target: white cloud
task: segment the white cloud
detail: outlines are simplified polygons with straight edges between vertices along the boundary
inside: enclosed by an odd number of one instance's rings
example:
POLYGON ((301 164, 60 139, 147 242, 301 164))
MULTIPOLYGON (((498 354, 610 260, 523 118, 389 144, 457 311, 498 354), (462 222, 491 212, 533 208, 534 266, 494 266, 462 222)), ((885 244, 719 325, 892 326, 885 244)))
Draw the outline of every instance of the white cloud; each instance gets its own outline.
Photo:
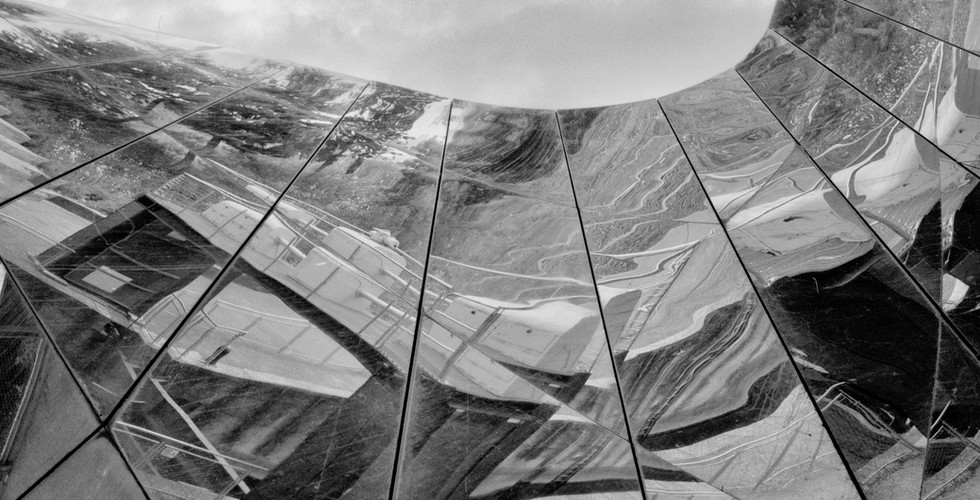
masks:
POLYGON ((633 101, 659 96, 699 82, 735 64, 762 35, 776 0, 660 0, 650 1, 472 0, 352 1, 294 0, 290 1, 246 0, 43 0, 39 2, 120 22, 220 44, 263 55, 305 63, 356 76, 383 81, 447 96, 506 105, 551 108, 579 107, 633 101))

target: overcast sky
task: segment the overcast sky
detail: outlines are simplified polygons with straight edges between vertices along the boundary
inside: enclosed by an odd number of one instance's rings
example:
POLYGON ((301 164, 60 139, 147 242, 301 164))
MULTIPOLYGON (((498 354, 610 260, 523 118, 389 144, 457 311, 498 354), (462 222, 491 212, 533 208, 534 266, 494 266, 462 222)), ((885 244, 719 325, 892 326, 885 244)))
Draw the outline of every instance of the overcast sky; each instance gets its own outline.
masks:
POLYGON ((38 2, 97 17, 237 48, 252 53, 309 64, 330 70, 451 97, 503 105, 544 108, 572 108, 629 102, 668 94, 715 75, 737 63, 762 36, 776 0, 208 0, 37 0, 38 2))

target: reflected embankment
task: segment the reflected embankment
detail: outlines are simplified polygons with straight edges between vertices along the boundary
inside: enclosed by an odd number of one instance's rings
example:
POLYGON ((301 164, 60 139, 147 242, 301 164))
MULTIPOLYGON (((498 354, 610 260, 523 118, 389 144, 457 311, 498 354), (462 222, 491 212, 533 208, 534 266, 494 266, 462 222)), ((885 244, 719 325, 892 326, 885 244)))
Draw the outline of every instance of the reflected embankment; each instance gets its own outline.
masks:
MULTIPOLYGON (((966 381, 978 363, 974 354, 977 343, 973 270, 972 216, 969 207, 975 204, 977 177, 966 168, 953 162, 947 154, 971 167, 973 161, 957 148, 949 133, 954 122, 962 134, 970 134, 969 106, 959 97, 973 92, 968 61, 975 57, 941 42, 929 58, 909 60, 939 66, 936 107, 930 109, 914 124, 923 135, 905 126, 779 35, 772 34, 764 38, 755 51, 737 69, 785 125, 799 137, 802 145, 902 264, 945 313, 960 334, 954 333, 949 324, 943 324, 930 415, 931 425, 915 424, 916 434, 928 436, 927 448, 906 437, 903 449, 892 452, 888 463, 906 468, 924 468, 923 495, 932 496, 959 490, 957 484, 971 468, 964 466, 974 435, 972 412, 976 405, 972 390, 957 389, 958 397, 947 392, 941 373, 954 363, 966 381)), ((881 253, 854 266, 875 269, 881 253)), ((894 409, 882 414, 882 424, 893 419, 894 409)), ((864 288, 860 296, 875 296, 871 288, 864 288)), ((883 473, 868 478, 869 482, 882 481, 883 473)), ((779 33, 790 34, 789 28, 776 26, 779 33)), ((907 363, 898 369, 908 372, 907 363)))
MULTIPOLYGON (((453 498, 773 498, 852 498, 910 491, 930 499, 971 490, 977 461, 976 442, 978 309, 973 213, 977 198, 973 55, 843 2, 786 2, 779 7, 774 28, 737 69, 658 101, 560 112, 512 109, 458 101, 275 61, 14 2, 0 2, 0 74, 0 254, 5 266, 0 289, 0 452, 1 498, 17 498, 64 458, 25 498, 59 496, 186 498, 453 498)), ((938 9, 919 21, 952 20, 951 10, 938 9)), ((957 37, 969 20, 950 25, 946 36, 957 37)))
POLYGON ((721 140, 732 163, 727 171, 697 178, 656 101, 592 110, 559 113, 601 298, 631 289, 640 292, 639 300, 629 309, 604 304, 606 321, 618 316, 623 331, 613 345, 619 377, 648 495, 656 496, 668 491, 698 491, 698 486, 707 484, 738 497, 807 491, 844 498, 854 496, 830 441, 701 188, 701 181, 725 218, 739 215, 739 208, 758 200, 760 185, 777 174, 785 156, 786 133, 756 134, 758 142, 770 141, 777 155, 742 148, 736 139, 721 140), (623 128, 638 129, 637 134, 621 134, 623 128))
MULTIPOLYGON (((639 486, 626 435, 603 327, 566 168, 555 113, 500 108, 456 101, 453 108, 423 308, 416 372, 408 406, 407 446, 403 451, 396 496, 446 498, 455 496, 532 498, 552 495, 603 494, 618 498, 640 498, 639 486)), ((638 294, 625 292, 612 299, 630 308, 638 294)))

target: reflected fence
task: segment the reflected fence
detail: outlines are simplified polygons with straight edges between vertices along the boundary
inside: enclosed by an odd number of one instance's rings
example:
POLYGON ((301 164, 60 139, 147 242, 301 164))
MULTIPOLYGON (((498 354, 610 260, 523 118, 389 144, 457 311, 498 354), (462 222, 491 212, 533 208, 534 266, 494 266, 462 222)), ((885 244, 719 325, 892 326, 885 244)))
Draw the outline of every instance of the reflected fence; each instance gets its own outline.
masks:
MULTIPOLYGON (((314 252, 325 253, 327 257, 371 279, 372 288, 381 288, 381 295, 362 289, 357 291, 358 296, 373 304, 373 311, 363 326, 355 331, 363 334, 369 327, 376 329, 383 324, 376 346, 381 346, 398 329, 410 334, 415 321, 414 312, 418 305, 422 278, 423 264, 397 248, 384 245, 384 253, 372 248, 370 253, 365 251, 378 239, 379 231, 367 231, 292 197, 285 197, 276 208, 277 222, 285 226, 292 234, 291 238, 275 237, 279 251, 258 270, 281 280, 293 276, 277 276, 278 272, 272 268, 277 264, 283 264, 288 269, 295 269, 314 252), (336 230, 343 230, 354 235, 344 241, 352 245, 340 251, 325 244, 325 240, 336 230), (388 252, 398 255, 400 259, 391 258, 388 252)), ((242 209, 264 214, 270 206, 254 202, 184 172, 151 193, 153 198, 178 215, 199 214, 219 203, 230 201, 240 205, 242 209)), ((315 294, 329 284, 342 267, 338 267, 316 285, 292 279, 289 284, 300 284, 315 294)), ((235 173, 236 177, 245 185, 258 188, 260 194, 274 189, 235 173)), ((430 276, 430 282, 451 290, 449 285, 430 276)), ((236 219, 229 218, 214 230, 218 232, 236 219)), ((438 294, 428 290, 426 294, 438 294)), ((244 256, 249 257, 247 248, 244 256)))
MULTIPOLYGON (((894 419, 889 423, 876 411, 845 392, 846 382, 837 382, 815 399, 823 413, 835 408, 866 430, 870 431, 895 444, 889 451, 879 455, 856 471, 859 480, 866 485, 873 484, 882 474, 904 462, 922 457, 927 470, 938 467, 923 483, 922 500, 939 497, 950 486, 980 466, 980 433, 971 428, 973 438, 956 429, 942 419, 949 405, 934 419, 928 435, 929 450, 925 449, 925 437, 913 428, 904 435, 893 430, 894 419)), ((838 439, 847 438, 838 434, 838 439)))
MULTIPOLYGON (((387 345, 396 336, 412 341, 421 296, 423 264, 385 240, 388 236, 384 230, 365 230, 311 205, 291 197, 283 197, 276 206, 275 221, 285 229, 261 237, 274 240, 274 254, 257 250, 258 243, 247 245, 241 256, 261 273, 285 285, 324 312, 332 316, 407 371, 407 360, 392 355, 401 348, 387 345), (342 304, 332 297, 333 290, 350 286, 359 306, 350 299, 342 304), (309 271, 326 263, 333 267, 321 276, 309 271)), ((308 321, 285 317, 241 306, 216 298, 187 323, 187 331, 202 330, 190 344, 175 345, 182 360, 190 351, 200 351, 203 363, 214 364, 225 355, 233 344, 247 343, 269 354, 308 358, 300 352, 292 352, 291 347, 315 329, 308 321), (274 341, 251 339, 247 334, 258 330, 275 331, 274 341), (246 316, 252 318, 247 322, 236 321, 246 316)), ((591 300, 595 297, 554 297, 526 305, 504 305, 485 303, 478 298, 456 293, 451 285, 429 274, 422 313, 468 344, 479 342, 480 332, 489 332, 506 311, 521 311, 535 309, 546 303, 591 300), (491 313, 481 325, 470 325, 446 313, 452 302, 461 298, 485 308, 491 313)), ((232 202, 239 205, 243 213, 249 210, 264 214, 269 205, 250 200, 184 172, 150 194, 178 216, 199 215, 219 203, 232 202)), ((155 323, 152 342, 159 343, 173 334, 174 323, 186 313, 187 307, 177 295, 171 295, 152 308, 139 322, 145 324, 155 323), (165 316, 172 318, 170 322, 159 320, 165 316)), ((262 184, 209 160, 209 164, 228 172, 247 190, 270 204, 275 201, 274 188, 262 184)), ((330 360, 332 352, 324 358, 303 360, 322 365, 330 360)), ((216 232, 236 219, 229 218, 216 228, 216 232)), ((443 369, 448 371, 456 354, 443 369)))
POLYGON ((922 500, 926 500, 939 497, 947 488, 955 483, 966 474, 976 470, 980 465, 980 433, 975 429, 968 429, 973 434, 972 438, 948 424, 942 419, 951 405, 947 404, 931 426, 929 439, 930 449, 926 459, 926 467, 931 469, 934 464, 939 464, 942 468, 930 478, 923 483, 922 500))
POLYGON ((215 500, 225 499, 235 490, 246 494, 251 491, 244 481, 249 474, 261 475, 269 470, 260 466, 138 426, 123 422, 114 422, 113 431, 131 459, 131 465, 143 478, 147 487, 177 497, 197 500, 203 498, 203 487, 186 484, 187 475, 192 473, 199 485, 207 484, 215 500), (164 482, 146 477, 148 473, 168 481, 164 482), (181 489, 189 490, 181 496, 181 489))
MULTIPOLYGON (((8 461, 18 432, 38 379, 46 349, 46 345, 36 338, 36 333, 19 331, 0 331, 0 359, 8 360, 27 357, 30 368, 26 373, 22 370, 16 370, 20 373, 4 373, 14 377, 6 377, 0 384, 3 391, 0 407, 0 436, 3 440, 0 449, 0 483, 3 483, 4 468, 8 461)), ((2 373, 24 363, 7 363, 6 369, 0 371, 2 373)))

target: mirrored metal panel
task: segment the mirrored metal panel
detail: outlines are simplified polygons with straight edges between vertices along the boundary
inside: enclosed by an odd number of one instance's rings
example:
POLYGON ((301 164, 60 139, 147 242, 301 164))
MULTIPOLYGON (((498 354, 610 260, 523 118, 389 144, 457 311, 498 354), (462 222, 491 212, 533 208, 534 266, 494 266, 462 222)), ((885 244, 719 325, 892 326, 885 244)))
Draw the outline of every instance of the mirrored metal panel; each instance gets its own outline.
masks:
POLYGON ((420 294, 422 269, 435 202, 436 188, 449 115, 449 101, 425 94, 383 85, 373 85, 361 97, 252 238, 228 272, 169 345, 163 358, 112 428, 143 483, 188 484, 214 494, 248 498, 383 498, 388 494, 420 294), (171 457, 154 451, 164 445, 175 449, 171 457))
POLYGON ((553 112, 515 109, 461 102, 457 102, 450 134, 451 147, 447 151, 446 166, 456 174, 472 180, 516 195, 564 206, 573 206, 563 159, 560 138, 553 112))
POLYGON ((946 311, 957 311, 949 317, 975 346, 980 346, 980 330, 968 294, 972 264, 966 258, 972 247, 964 237, 970 230, 969 215, 954 223, 955 216, 966 213, 960 207, 969 200, 978 178, 824 69, 810 58, 776 36, 767 36, 738 68, 739 72, 780 119, 798 136, 810 155, 911 273, 946 311), (962 242, 952 249, 952 237, 958 230, 962 242))
POLYGON ((964 175, 962 167, 948 160, 940 159, 940 173, 942 181, 942 198, 941 203, 943 255, 943 289, 942 308, 974 347, 974 351, 980 347, 980 310, 977 306, 980 299, 977 280, 977 264, 974 257, 980 249, 980 242, 975 238, 977 221, 975 214, 980 196, 980 179, 970 175, 964 175))
MULTIPOLYGON (((114 63, 83 68, 0 78, 0 196, 0 201, 4 201, 38 184, 95 158, 210 104, 275 69, 266 65, 244 68, 222 66, 221 54, 212 53, 207 56, 194 56, 114 63)), ((285 103, 294 107, 275 111, 295 113, 301 104, 292 102, 287 95, 254 103, 268 108, 285 103)), ((247 114, 254 120, 264 118, 261 108, 247 114)), ((240 61, 229 61, 237 66, 240 61)))
MULTIPOLYGON (((869 494, 893 488, 917 489, 922 475, 921 460, 929 430, 939 318, 905 272, 875 240, 855 211, 835 190, 799 148, 780 169, 725 225, 807 384, 855 476, 869 494)), ((723 140, 698 138, 737 136, 745 133, 736 118, 722 121, 714 108, 726 104, 709 98, 720 86, 754 104, 745 111, 761 116, 769 113, 738 75, 730 72, 700 85, 661 100, 699 175, 714 173, 713 165, 700 159, 727 145, 723 140)))
POLYGON ((793 151, 794 143, 792 137, 769 115, 753 111, 752 94, 743 94, 727 87, 724 79, 716 78, 700 84, 697 95, 681 93, 673 95, 671 101, 679 104, 670 110, 698 124, 699 135, 689 137, 693 144, 687 148, 687 154, 697 163, 708 165, 700 178, 722 220, 727 220, 746 203, 752 200, 759 188, 772 177, 793 151), (710 123, 733 123, 731 127, 709 127, 710 123), (691 106, 683 106, 689 99, 691 106), (688 111, 696 108, 698 114, 688 111))
POLYGON ((661 100, 554 113, 467 103, 284 63, 19 1, 0 0, 0 260, 0 484, 0 498, 276 499, 281 498, 577 498, 581 499, 972 498, 977 488, 980 314, 977 212, 980 134, 975 0, 881 2, 877 0, 780 1, 769 33, 737 69, 661 100))
POLYGON ((3 63, 0 74, 18 73, 44 69, 65 65, 62 62, 36 42, 7 21, 0 17, 0 59, 3 63))
POLYGON ((824 64, 901 119, 906 125, 914 128, 932 141, 936 141, 935 100, 939 76, 942 42, 842 0, 823 2, 810 2, 783 0, 778 2, 771 22, 775 30, 824 64))
POLYGON ((265 87, 254 88, 228 102, 153 134, 117 152, 58 179, 0 209, 0 255, 8 261, 37 311, 102 415, 113 408, 151 358, 170 337, 233 254, 240 248, 279 194, 323 141, 337 118, 329 115, 333 109, 350 105, 362 83, 323 74, 311 83, 306 74, 298 71, 265 87))
POLYGON ((898 2, 886 0, 848 0, 853 3, 911 27, 915 28, 954 45, 974 49, 980 48, 975 29, 977 25, 977 0, 951 0, 939 1, 917 0, 898 2))
POLYGON ((0 8, 0 17, 17 27, 19 31, 29 37, 55 56, 66 65, 86 64, 158 56, 160 53, 149 46, 138 41, 113 32, 100 25, 85 22, 78 18, 55 10, 29 3, 5 1, 0 8))
POLYGON ((418 344, 396 492, 398 498, 446 498, 460 496, 530 498, 551 495, 605 492, 639 499, 639 484, 626 433, 608 347, 554 113, 499 108, 456 101, 453 109, 423 304, 424 319, 418 344))
POLYGON ((702 482, 694 481, 680 481, 662 480, 655 481, 645 480, 647 498, 651 500, 671 500, 676 499, 705 500, 711 499, 716 500, 726 500, 735 498, 702 482))
POLYGON ((164 53, 179 54, 189 51, 210 50, 220 47, 213 43, 189 39, 183 37, 154 30, 140 28, 90 16, 77 12, 71 12, 44 5, 32 4, 30 6, 36 11, 44 11, 46 19, 71 24, 85 24, 97 26, 101 29, 136 41, 164 53))
MULTIPOLYGON (((201 56, 193 55, 185 57, 166 57, 90 66, 78 70, 100 93, 108 96, 139 117, 144 133, 168 124, 204 107, 254 81, 242 74, 244 78, 226 77, 210 68, 207 59, 201 56)), ((264 73, 271 73, 277 69, 273 66, 266 69, 264 73)), ((258 70, 255 78, 263 76, 258 70)), ((137 128, 136 124, 130 124, 130 128, 137 128)))
MULTIPOLYGON (((372 83, 298 179, 289 195, 328 212, 363 232, 388 231, 394 239, 388 242, 410 258, 404 265, 411 267, 414 288, 420 287, 421 264, 427 249, 429 228, 434 207, 436 184, 443 153, 450 101, 427 94, 377 83, 372 83)), ((323 120, 331 120, 331 113, 323 113, 323 120)))
POLYGON ((117 100, 97 89, 78 70, 65 70, 18 77, 0 78, 0 180, 0 200, 6 200, 50 178, 144 134, 148 125, 133 119, 139 116, 117 100))
POLYGON ((587 204, 581 209, 607 325, 615 318, 623 333, 614 345, 616 364, 648 496, 662 494, 670 484, 682 482, 674 467, 684 471, 692 489, 699 479, 736 496, 820 494, 829 498, 858 498, 843 465, 733 251, 656 101, 595 110, 559 113, 565 135, 577 138, 569 150, 569 162, 579 200, 612 197, 617 208, 606 213, 587 204), (610 189, 596 181, 601 173, 623 179, 626 189, 610 189), (666 221, 628 217, 638 203, 666 221), (624 309, 619 298, 638 291, 641 297, 624 309), (633 137, 649 148, 630 147, 633 137), (620 134, 625 128, 635 132, 630 135, 620 134))
MULTIPOLYGON (((980 91, 980 57, 958 48, 943 44, 941 48, 942 57, 936 119, 937 133, 937 144, 954 159, 977 172, 980 165, 980 107, 977 96, 980 91)), ((980 31, 980 20, 977 21, 975 31, 980 31)))
POLYGON ((576 192, 579 210, 587 228, 595 224, 611 225, 626 229, 630 222, 639 223, 652 220, 708 223, 717 225, 717 221, 694 174, 663 116, 656 100, 613 107, 558 111, 561 131, 576 192))
POLYGON ((975 355, 966 348, 952 331, 944 327, 940 335, 939 362, 937 367, 935 393, 928 446, 925 458, 921 498, 952 498, 974 495, 980 485, 976 476, 976 464, 980 458, 980 447, 977 443, 980 431, 977 426, 978 416, 980 409, 980 363, 975 355))
POLYGON ((193 51, 212 50, 220 47, 212 43, 184 38, 179 36, 123 25, 116 25, 113 23, 104 22, 110 30, 123 36, 134 39, 163 53, 182 53, 186 51, 193 51))
POLYGON ((941 300, 941 272, 940 187, 939 164, 942 153, 934 146, 828 71, 811 58, 776 35, 771 33, 764 38, 749 57, 738 66, 739 73, 787 128, 797 136, 809 155, 869 224, 881 239, 923 285, 936 302, 941 300))
POLYGON ((83 24, 99 26, 106 25, 106 21, 91 18, 48 5, 44 5, 23 0, 3 0, 0 3, 0 17, 9 18, 29 17, 40 22, 47 21, 58 22, 68 24, 83 24))
POLYGON ((15 499, 28 488, 77 444, 94 431, 98 424, 92 408, 83 396, 76 382, 43 332, 5 267, 0 264, 0 499, 15 499))
POLYGON ((439 317, 471 316, 463 330, 454 334, 466 336, 497 323, 496 327, 466 342, 497 360, 509 364, 539 387, 618 434, 625 436, 616 388, 590 381, 613 375, 588 260, 554 113, 518 110, 457 102, 454 107, 439 209, 429 266, 434 301, 425 308, 439 310, 439 317), (568 379, 566 384, 548 382, 553 375, 568 379), (536 317, 543 324, 527 323, 536 317))
POLYGON ((81 24, 94 27, 101 31, 133 40, 141 44, 152 48, 164 53, 182 53, 187 51, 206 50, 216 49, 218 46, 212 43, 189 39, 155 30, 148 30, 86 15, 76 12, 71 12, 38 3, 31 3, 18 0, 4 0, 0 6, 0 17, 27 18, 40 22, 51 22, 70 25, 75 24, 81 24))
POLYGON ((846 2, 826 3, 785 2, 777 11, 773 21, 777 30, 860 89, 961 163, 975 168, 980 157, 980 108, 975 97, 980 80, 976 76, 980 62, 969 50, 980 47, 980 38, 970 33, 979 32, 980 22, 970 1, 944 2, 887 2, 887 6, 880 2, 866 0, 874 10, 900 21, 896 22, 846 2), (909 20, 912 26, 928 25, 933 31, 942 29, 947 33, 955 32, 959 47, 916 32, 898 23, 909 20), (921 106, 914 96, 925 92, 921 106), (827 23, 834 24, 832 33, 826 30, 827 23), (964 51, 962 43, 971 43, 964 51))
MULTIPOLYGON (((147 499, 145 491, 154 491, 154 485, 148 485, 145 490, 138 484, 108 436, 99 434, 86 443, 66 461, 58 467, 23 498, 25 500, 43 500, 61 498, 93 499, 147 499)), ((196 492, 188 491, 191 495, 196 492)))
POLYGON ((419 361, 412 383, 405 431, 408 435, 402 454, 394 498, 544 498, 593 494, 613 498, 642 498, 628 441, 537 388, 510 367, 457 340, 451 367, 443 373, 434 374, 426 367, 425 353, 454 348, 439 333, 438 318, 423 317, 419 361))

